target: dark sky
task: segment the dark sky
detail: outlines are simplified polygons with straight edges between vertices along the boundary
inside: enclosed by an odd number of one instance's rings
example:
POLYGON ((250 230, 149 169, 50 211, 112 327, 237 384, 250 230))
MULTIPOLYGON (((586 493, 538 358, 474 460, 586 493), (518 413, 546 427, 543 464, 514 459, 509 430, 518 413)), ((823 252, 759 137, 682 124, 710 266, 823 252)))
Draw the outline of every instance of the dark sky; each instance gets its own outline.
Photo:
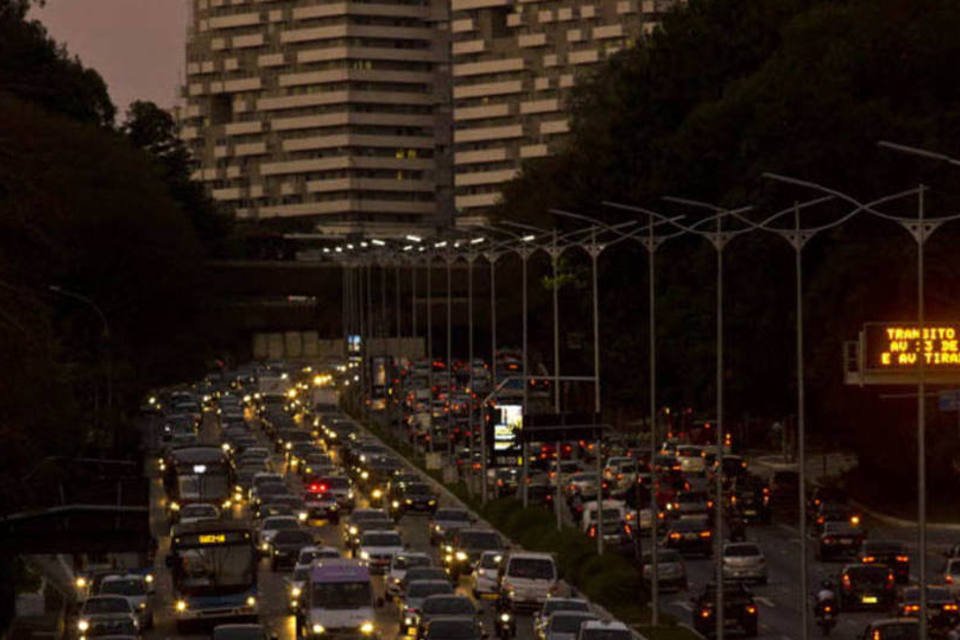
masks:
POLYGON ((121 121, 128 104, 137 99, 150 100, 167 109, 178 103, 177 88, 184 74, 184 46, 189 0, 46 0, 46 7, 34 9, 31 15, 45 24, 52 37, 65 44, 71 54, 79 56, 84 65, 96 69, 106 82, 121 121))

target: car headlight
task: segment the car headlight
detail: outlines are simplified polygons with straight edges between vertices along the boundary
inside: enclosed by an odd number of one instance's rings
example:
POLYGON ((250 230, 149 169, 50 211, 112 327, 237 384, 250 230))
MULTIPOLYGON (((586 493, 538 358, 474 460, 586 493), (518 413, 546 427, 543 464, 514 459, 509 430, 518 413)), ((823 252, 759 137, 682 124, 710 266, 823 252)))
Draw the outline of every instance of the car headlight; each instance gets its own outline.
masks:
POLYGON ((352 535, 356 535, 358 532, 358 530, 356 526, 351 526, 348 528, 348 532, 352 535))
POLYGON ((313 634, 315 635, 319 635, 324 634, 326 630, 325 629, 321 624, 314 624, 311 629, 313 634))
POLYGON ((382 498, 383 494, 382 490, 380 489, 374 489, 371 493, 371 497, 374 499, 378 499, 382 498))
POLYGON ((392 500, 391 506, 394 508, 399 508, 400 504, 399 501, 395 500, 393 502, 392 500))
POLYGON ((302 592, 302 588, 295 586, 291 588, 291 596, 295 598, 299 598, 302 592))
POLYGON ((290 450, 292 450, 292 442, 288 442, 286 443, 285 444, 285 449, 289 451, 290 450))
POLYGON ((226 499, 222 504, 222 508, 224 509, 228 509, 232 506, 232 502, 230 499, 226 499))
POLYGON ((261 545, 261 550, 264 551, 268 551, 270 547, 269 543, 267 542, 262 542, 261 545))
POLYGON ((465 552, 461 551, 457 551, 455 554, 455 558, 459 561, 466 561, 468 558, 468 554, 465 552))
POLYGON ((347 494, 348 499, 354 499, 355 496, 353 490, 349 490, 347 494))
POLYGON ((82 619, 78 621, 78 627, 79 631, 84 632, 88 630, 89 628, 89 623, 86 619, 82 619))
POLYGON ((148 584, 152 584, 153 583, 155 579, 153 574, 146 574, 145 578, 144 578, 146 583, 148 584))
POLYGON ((87 584, 86 578, 82 576, 78 576, 75 581, 75 586, 80 589, 86 588, 87 584))
POLYGON ((359 629, 363 635, 371 635, 375 630, 375 625, 371 622, 370 621, 362 623, 359 629))
POLYGON ((169 507, 171 511, 179 511, 180 509, 180 505, 175 501, 170 503, 169 507))
POLYGON ((511 617, 509 613, 503 612, 505 613, 501 613, 499 617, 500 621, 505 623, 510 621, 511 617))
POLYGON ((369 473, 366 471, 362 471, 360 475, 360 477, 364 480, 370 479, 369 478, 369 473))
POLYGON ((177 600, 175 604, 175 608, 177 612, 183 612, 187 610, 188 606, 186 601, 181 599, 182 600, 177 600))
POLYGON ((305 511, 300 511, 302 512, 298 512, 297 517, 299 521, 303 522, 307 520, 309 514, 305 511))
POLYGON ((366 551, 361 551, 360 555, 361 559, 365 560, 369 560, 370 556, 368 552, 366 551))
POLYGON ((145 610, 147 608, 147 604, 146 602, 142 602, 138 604, 138 608, 141 610, 145 610))
POLYGON ((436 504, 436 500, 435 499, 431 499, 428 501, 428 505, 432 506, 436 504))
POLYGON ((257 602, 256 598, 253 596, 248 596, 245 602, 248 607, 252 607, 256 606, 257 602))

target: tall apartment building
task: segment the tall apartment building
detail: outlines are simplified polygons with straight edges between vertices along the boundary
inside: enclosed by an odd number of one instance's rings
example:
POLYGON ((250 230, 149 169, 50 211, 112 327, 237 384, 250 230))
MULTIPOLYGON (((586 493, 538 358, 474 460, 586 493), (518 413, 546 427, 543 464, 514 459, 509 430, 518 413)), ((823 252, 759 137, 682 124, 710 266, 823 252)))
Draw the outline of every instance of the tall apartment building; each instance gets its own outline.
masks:
POLYGON ((323 231, 340 235, 355 233, 394 236, 438 225, 451 210, 450 176, 449 19, 447 0, 191 0, 193 12, 188 30, 186 104, 181 113, 181 132, 200 164, 194 177, 207 185, 216 199, 232 206, 238 219, 287 220, 286 228, 323 231))
POLYGON ((654 28, 662 10, 677 0, 191 0, 193 9, 187 47, 186 105, 181 112, 181 133, 201 164, 194 177, 208 185, 215 198, 233 207, 238 218, 287 222, 287 228, 316 229, 327 233, 399 236, 448 223, 455 209, 465 223, 497 202, 502 184, 514 176, 524 160, 554 153, 569 130, 563 102, 577 76, 654 28))
POLYGON ((569 130, 563 103, 578 76, 617 51, 633 45, 636 40, 654 29, 663 12, 674 0, 452 0, 454 97, 455 201, 458 212, 469 219, 482 214, 497 202, 503 184, 515 175, 525 159, 542 157, 555 152, 569 130))

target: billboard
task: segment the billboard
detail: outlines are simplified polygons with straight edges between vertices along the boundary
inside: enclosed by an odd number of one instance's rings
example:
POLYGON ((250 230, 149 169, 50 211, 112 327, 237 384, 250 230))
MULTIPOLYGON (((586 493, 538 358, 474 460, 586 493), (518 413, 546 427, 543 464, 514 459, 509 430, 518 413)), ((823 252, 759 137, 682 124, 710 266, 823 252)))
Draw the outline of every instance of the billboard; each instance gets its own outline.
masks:
POLYGON ((863 358, 862 367, 864 371, 878 373, 914 372, 922 365, 929 371, 960 371, 960 322, 932 322, 921 327, 915 322, 898 323, 894 322, 875 322, 865 324, 863 334, 863 358))
POLYGON ((493 435, 493 443, 494 451, 503 451, 513 449, 518 446, 518 435, 522 429, 523 419, 523 407, 519 404, 508 404, 504 405, 498 405, 494 408, 493 435))

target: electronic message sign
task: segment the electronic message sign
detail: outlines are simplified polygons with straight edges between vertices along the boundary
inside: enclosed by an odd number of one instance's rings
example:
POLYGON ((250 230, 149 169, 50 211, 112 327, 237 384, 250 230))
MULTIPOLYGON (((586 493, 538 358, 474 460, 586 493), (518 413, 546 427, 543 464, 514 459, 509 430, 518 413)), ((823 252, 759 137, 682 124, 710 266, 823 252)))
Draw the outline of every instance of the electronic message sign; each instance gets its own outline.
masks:
POLYGON ((931 322, 921 328, 917 322, 897 323, 868 323, 864 325, 863 340, 863 369, 874 373, 889 372, 910 372, 918 370, 921 366, 930 371, 960 371, 960 322, 931 322))

